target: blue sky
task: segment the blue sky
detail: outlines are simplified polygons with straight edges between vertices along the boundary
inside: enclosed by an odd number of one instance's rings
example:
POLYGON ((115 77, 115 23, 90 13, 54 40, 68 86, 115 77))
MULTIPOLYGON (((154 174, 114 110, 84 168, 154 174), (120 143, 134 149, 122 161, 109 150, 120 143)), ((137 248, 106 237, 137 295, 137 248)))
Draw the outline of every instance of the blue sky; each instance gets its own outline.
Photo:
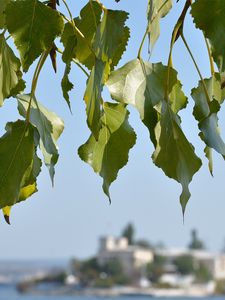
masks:
MULTIPOLYGON (((149 140, 147 129, 141 123, 137 112, 132 107, 130 121, 137 134, 137 143, 130 153, 129 163, 119 174, 118 179, 111 187, 112 204, 110 206, 101 188, 102 180, 93 172, 91 168, 80 160, 77 154, 77 149, 90 136, 86 125, 85 110, 83 99, 86 78, 77 68, 73 67, 71 77, 75 87, 71 94, 71 99, 73 115, 71 115, 62 97, 60 89, 60 83, 64 66, 59 63, 57 76, 53 72, 49 61, 42 72, 38 87, 37 98, 48 107, 59 114, 65 121, 65 130, 59 142, 60 152, 60 158, 56 168, 55 187, 51 188, 51 183, 45 166, 38 180, 39 192, 25 202, 14 207, 11 218, 12 226, 7 226, 1 216, 0 223, 0 234, 1 238, 0 259, 19 258, 53 258, 86 257, 95 253, 99 236, 107 234, 119 235, 122 228, 130 221, 135 224, 137 237, 147 239, 155 243, 162 240, 167 246, 183 246, 188 243, 190 230, 196 227, 209 248, 216 251, 221 249, 225 236, 225 220, 224 216, 225 206, 225 163, 215 152, 214 156, 215 175, 212 179, 207 169, 207 163, 203 153, 203 146, 198 137, 198 128, 192 116, 193 101, 190 97, 188 108, 182 113, 183 121, 182 125, 186 134, 195 146, 197 154, 203 159, 204 165, 200 171, 194 178, 190 187, 192 196, 187 207, 184 226, 179 202, 180 186, 176 182, 166 177, 161 170, 154 166, 151 160, 153 148, 149 140)), ((128 0, 122 0, 118 5, 112 0, 103 1, 107 7, 129 10, 130 16, 128 23, 131 29, 131 38, 127 51, 119 65, 136 57, 138 49, 146 24, 146 14, 147 0, 136 1, 128 0)), ((188 96, 191 88, 197 84, 198 78, 182 42, 178 41, 174 50, 174 64, 179 73, 179 77, 184 83, 184 89, 188 96)), ((173 12, 161 22, 162 35, 154 50, 152 61, 167 61, 171 30, 178 16, 184 0, 176 4, 173 12)), ((201 33, 195 30, 190 18, 186 18, 185 33, 204 75, 209 77, 209 65, 201 33)), ((12 98, 6 102, 0 113, 2 133, 6 122, 18 118, 15 102, 12 98)), ((80 9, 87 1, 81 1, 67 0, 73 9, 74 15, 78 15, 80 9)), ((32 69, 26 77, 30 80, 32 73, 32 69)), ((109 96, 105 90, 104 97, 106 101, 109 96)), ((143 51, 147 59, 147 46, 143 51)), ((225 113, 222 109, 221 116, 225 113)), ((224 126, 220 127, 224 131, 224 126)))

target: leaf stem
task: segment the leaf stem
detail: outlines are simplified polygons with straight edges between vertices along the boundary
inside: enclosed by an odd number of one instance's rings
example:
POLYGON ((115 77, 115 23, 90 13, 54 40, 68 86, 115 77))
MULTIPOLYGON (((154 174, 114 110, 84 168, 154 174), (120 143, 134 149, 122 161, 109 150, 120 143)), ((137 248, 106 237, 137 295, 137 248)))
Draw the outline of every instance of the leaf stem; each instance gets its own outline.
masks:
POLYGON ((183 28, 186 15, 189 8, 192 3, 192 0, 186 0, 184 7, 178 20, 175 26, 173 31, 171 40, 170 49, 168 60, 168 65, 167 78, 165 90, 165 100, 168 101, 169 101, 169 88, 170 74, 170 70, 172 67, 172 53, 174 45, 177 40, 183 33, 183 28))
POLYGON ((211 51, 209 43, 205 36, 204 37, 204 38, 206 45, 209 58, 211 73, 212 77, 215 73, 214 64, 213 59, 211 53, 211 51))
POLYGON ((61 13, 62 17, 68 22, 71 24, 75 32, 73 33, 77 32, 80 36, 85 42, 87 45, 89 49, 93 54, 95 57, 95 54, 91 46, 88 41, 84 35, 79 29, 76 25, 74 21, 74 19, 71 12, 69 7, 66 1, 67 0, 62 0, 67 10, 70 17, 70 19, 65 16, 65 15, 61 13))
POLYGON ((208 102, 209 105, 211 101, 208 93, 207 88, 205 84, 205 82, 199 68, 195 59, 189 46, 188 45, 186 40, 182 32, 181 35, 182 41, 183 41, 186 48, 191 58, 196 69, 202 83, 203 87, 207 102, 208 102))
POLYGON ((139 59, 141 59, 141 55, 143 46, 146 38, 149 32, 149 28, 150 26, 156 18, 160 12, 162 10, 169 0, 164 0, 166 1, 162 4, 158 10, 157 14, 154 16, 150 22, 150 23, 147 24, 147 27, 142 39, 138 52, 137 57, 139 59))
POLYGON ((46 50, 48 51, 43 52, 39 60, 35 70, 34 73, 32 81, 30 97, 27 111, 26 118, 26 122, 29 123, 30 117, 30 113, 32 100, 34 96, 36 89, 39 76, 43 66, 48 56, 51 49, 46 50))
POLYGON ((172 35, 170 46, 170 50, 168 59, 167 70, 167 76, 165 90, 165 100, 168 101, 169 101, 169 92, 170 74, 170 69, 171 69, 173 64, 172 63, 172 57, 173 47, 175 42, 177 38, 178 33, 180 29, 180 27, 182 23, 178 21, 176 24, 174 29, 172 35))
MULTIPOLYGON (((74 58, 72 58, 72 62, 76 64, 83 72, 87 77, 91 76, 89 74, 78 61, 74 58)), ((56 49, 56 50, 58 53, 63 54, 63 51, 59 48, 56 49)))

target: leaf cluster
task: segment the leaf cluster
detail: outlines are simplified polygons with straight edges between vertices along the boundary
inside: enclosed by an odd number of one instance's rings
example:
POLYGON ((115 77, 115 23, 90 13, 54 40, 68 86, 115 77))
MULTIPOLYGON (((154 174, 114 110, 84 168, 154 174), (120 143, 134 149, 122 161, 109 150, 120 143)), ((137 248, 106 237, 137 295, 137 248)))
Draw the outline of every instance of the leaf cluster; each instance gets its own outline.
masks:
POLYGON ((37 191, 37 177, 41 170, 42 160, 48 169, 53 182, 55 167, 59 156, 57 142, 64 129, 63 120, 40 103, 36 96, 36 87, 43 66, 49 55, 51 59, 53 68, 57 72, 56 55, 61 55, 65 70, 61 83, 62 93, 70 110, 70 91, 75 87, 70 78, 70 71, 73 66, 79 67, 87 78, 87 83, 83 98, 86 106, 87 124, 90 130, 90 135, 87 140, 78 150, 79 157, 91 166, 103 179, 103 190, 110 200, 109 186, 117 177, 119 170, 128 163, 129 152, 136 142, 136 135, 129 123, 129 112, 127 108, 131 104, 139 112, 142 123, 147 127, 154 150, 152 157, 154 164, 163 170, 166 175, 181 184, 182 188, 180 198, 183 214, 190 196, 189 183, 200 168, 202 163, 182 129, 179 112, 187 107, 187 98, 184 93, 176 70, 172 67, 173 49, 177 40, 181 39, 188 51, 199 75, 199 85, 193 89, 191 95, 194 101, 193 115, 198 124, 200 137, 205 146, 205 154, 209 161, 209 170, 213 173, 212 150, 218 151, 225 158, 225 146, 218 128, 218 114, 224 99, 225 45, 225 3, 220 0, 186 0, 183 11, 178 19, 171 36, 171 42, 167 65, 143 61, 142 50, 147 38, 151 53, 160 34, 160 20, 167 15, 173 6, 173 0, 148 0, 146 28, 136 57, 118 69, 117 66, 127 46, 130 34, 126 22, 129 16, 125 11, 108 9, 98 0, 90 0, 74 17, 66 0, 0 0, 0 106, 4 105, 5 100, 12 97, 17 101, 21 120, 7 123, 5 133, 0 139, 0 206, 8 223, 11 206, 26 199, 37 191), (202 31, 208 52, 211 69, 211 78, 204 79, 184 36, 183 28, 185 24, 185 18, 188 13, 192 15, 194 24, 202 31), (35 68, 31 83, 31 89, 27 90, 23 76, 33 64, 35 68), (105 87, 109 90, 112 102, 105 102, 102 92, 105 87), (37 156, 37 148, 41 149, 42 159, 37 156), (11 48, 7 39, 11 39, 15 47, 11 48), (63 14, 62 6, 66 8, 67 15, 63 14), (20 56, 16 57, 16 47, 20 56))

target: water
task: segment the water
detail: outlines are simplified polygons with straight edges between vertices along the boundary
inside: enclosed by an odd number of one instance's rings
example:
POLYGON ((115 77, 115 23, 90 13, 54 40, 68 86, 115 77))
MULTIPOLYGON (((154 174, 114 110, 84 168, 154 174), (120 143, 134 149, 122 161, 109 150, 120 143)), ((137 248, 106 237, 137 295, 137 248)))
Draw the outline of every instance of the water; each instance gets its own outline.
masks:
MULTIPOLYGON (((99 300, 100 297, 91 297, 71 296, 42 296, 22 295, 17 293, 16 289, 12 286, 0 286, 0 300, 73 300, 99 300)), ((155 298, 149 297, 149 300, 150 299, 171 300, 175 299, 176 300, 196 300, 200 299, 205 300, 225 300, 225 296, 220 296, 222 297, 202 298, 194 298, 186 297, 188 298, 182 297, 183 298, 178 297, 174 298, 155 298)), ((148 297, 116 297, 115 300, 142 300, 148 298, 148 297)), ((106 299, 106 298, 102 296, 100 300, 102 300, 106 299)))

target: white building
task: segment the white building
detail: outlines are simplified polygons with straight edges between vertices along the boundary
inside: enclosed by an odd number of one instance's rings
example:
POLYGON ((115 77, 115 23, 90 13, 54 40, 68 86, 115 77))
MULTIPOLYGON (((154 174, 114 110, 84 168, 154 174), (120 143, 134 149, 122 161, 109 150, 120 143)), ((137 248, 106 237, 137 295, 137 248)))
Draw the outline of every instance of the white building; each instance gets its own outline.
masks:
POLYGON ((187 255, 192 256, 196 263, 202 263, 208 270, 212 276, 215 280, 225 279, 225 255, 215 254, 213 254, 207 251, 203 250, 178 249, 175 249, 171 248, 173 249, 161 249, 156 251, 156 254, 162 256, 166 258, 168 264, 172 264, 173 261, 178 257, 179 257, 187 255))
POLYGON ((131 275, 135 274, 135 272, 143 270, 147 264, 153 261, 153 253, 151 250, 143 248, 139 246, 132 245, 128 245, 128 240, 124 237, 120 238, 116 238, 109 236, 107 237, 100 238, 100 245, 97 257, 99 265, 102 265, 110 261, 116 260, 120 261, 121 264, 126 275, 131 275))

